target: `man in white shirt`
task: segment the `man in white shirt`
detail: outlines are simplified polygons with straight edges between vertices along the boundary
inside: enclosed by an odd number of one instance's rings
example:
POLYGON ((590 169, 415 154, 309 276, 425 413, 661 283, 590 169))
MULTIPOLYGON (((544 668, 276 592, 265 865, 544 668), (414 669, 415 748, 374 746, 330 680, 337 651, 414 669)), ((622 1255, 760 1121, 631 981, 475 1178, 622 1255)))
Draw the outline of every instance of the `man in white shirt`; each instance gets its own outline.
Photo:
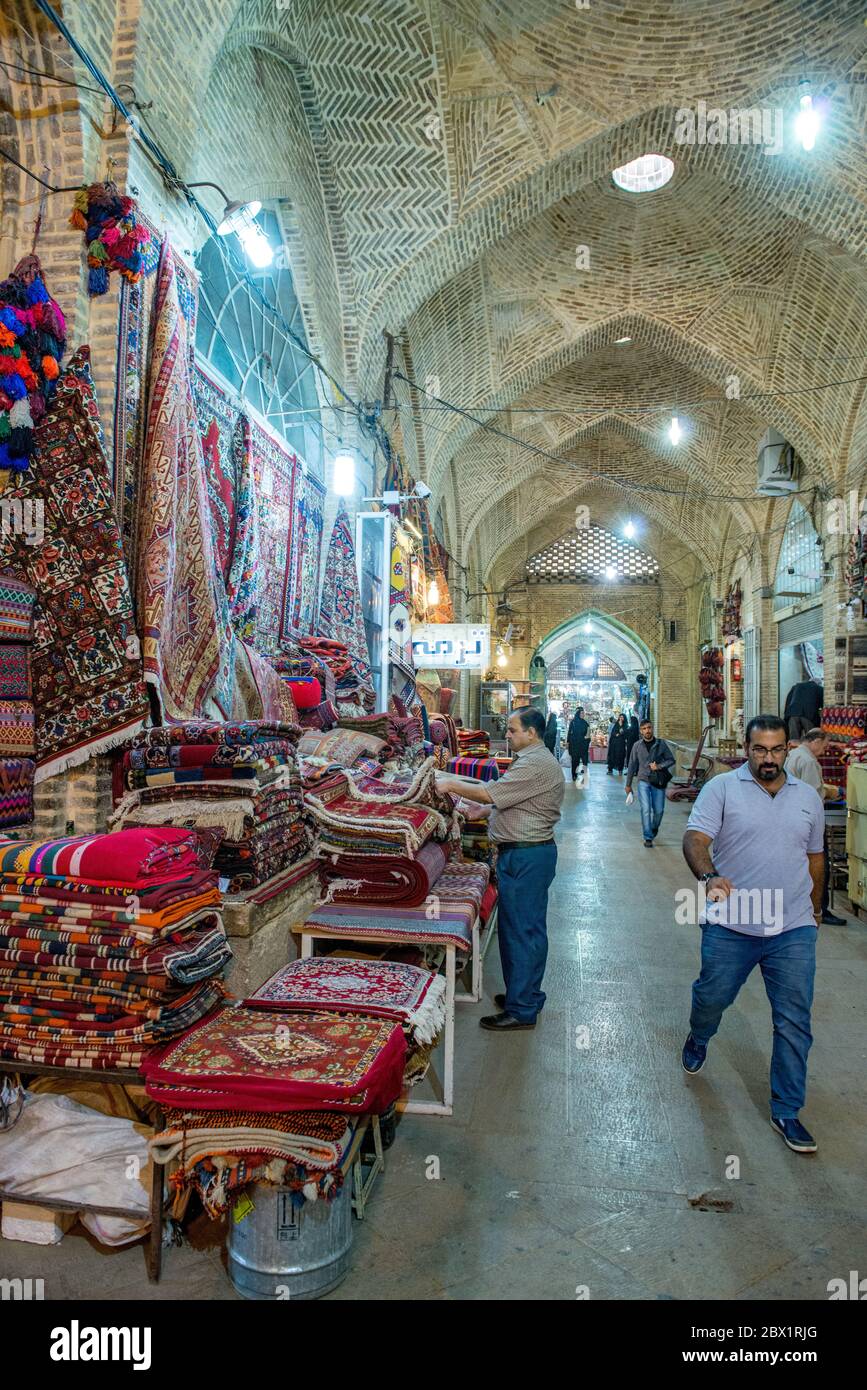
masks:
MULTIPOLYGON (((845 789, 836 785, 825 783, 819 759, 826 750, 829 742, 829 736, 819 728, 812 728, 805 735, 799 744, 789 753, 785 765, 786 772, 813 787, 824 801, 837 799, 845 796, 845 789)), ((846 926, 846 920, 830 912, 830 886, 831 870, 826 836, 825 843, 825 879, 822 902, 822 923, 827 925, 846 926)))

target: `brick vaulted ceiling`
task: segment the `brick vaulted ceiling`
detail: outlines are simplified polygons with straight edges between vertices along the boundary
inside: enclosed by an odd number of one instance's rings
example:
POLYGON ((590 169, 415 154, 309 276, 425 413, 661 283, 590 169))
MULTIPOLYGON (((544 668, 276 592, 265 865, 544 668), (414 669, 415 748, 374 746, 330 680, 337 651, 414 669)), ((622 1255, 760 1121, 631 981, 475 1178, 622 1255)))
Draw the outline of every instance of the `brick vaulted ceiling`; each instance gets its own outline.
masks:
MULTIPOLYGON (((399 369, 531 447, 505 441, 398 384, 391 424, 412 468, 443 502, 452 549, 504 583, 539 539, 565 531, 580 500, 601 524, 623 513, 642 513, 662 566, 718 570, 726 546, 733 551, 770 526, 775 504, 753 498, 757 438, 772 423, 798 447, 806 484, 835 489, 865 471, 867 404, 862 376, 867 375, 867 34, 862 0, 593 0, 585 10, 571 0, 151 0, 116 6, 105 0, 98 14, 114 18, 116 51, 136 51, 129 69, 138 96, 154 103, 148 119, 186 178, 216 178, 240 195, 281 201, 310 335, 330 369, 364 400, 382 396, 385 329, 397 337, 399 369), (675 112, 702 102, 721 109, 756 106, 783 112, 788 128, 781 153, 753 146, 677 143, 675 112), (674 159, 674 177, 657 192, 633 195, 613 186, 611 169, 649 151, 674 159), (826 108, 822 136, 808 155, 791 137, 803 77, 826 108), (685 419, 686 438, 675 450, 664 433, 672 412, 685 419)), ((70 0, 63 12, 73 30, 95 33, 95 6, 70 0)))

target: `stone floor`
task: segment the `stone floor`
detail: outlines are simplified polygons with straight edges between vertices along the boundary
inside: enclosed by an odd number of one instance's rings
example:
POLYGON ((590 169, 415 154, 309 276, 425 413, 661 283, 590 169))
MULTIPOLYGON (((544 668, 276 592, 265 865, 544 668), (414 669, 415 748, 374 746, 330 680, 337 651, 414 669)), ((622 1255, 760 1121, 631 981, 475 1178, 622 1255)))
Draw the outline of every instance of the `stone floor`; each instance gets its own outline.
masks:
MULTIPOLYGON (((560 868, 551 896, 547 1007, 536 1032, 500 1037, 478 1030, 483 1005, 458 1009, 456 1111, 453 1119, 409 1117, 403 1121, 363 1223, 355 1223, 353 1269, 333 1299, 575 1299, 581 1289, 593 1300, 827 1298, 828 1279, 867 1273, 867 1028, 867 927, 859 921, 821 930, 809 1096, 804 1118, 821 1143, 816 1157, 794 1156, 768 1126, 769 1009, 757 971, 729 1011, 701 1076, 688 1080, 679 1063, 698 951, 698 930, 673 924, 674 892, 691 882, 679 850, 687 809, 669 805, 655 849, 642 848, 637 808, 625 809, 621 783, 595 765, 587 792, 568 785, 559 836, 560 868), (739 1180, 725 1177, 733 1157, 740 1161, 739 1180)), ((139 1247, 108 1251, 95 1247, 77 1228, 55 1249, 0 1243, 1 1274, 44 1277, 47 1297, 235 1299, 219 1250, 166 1250, 162 1282, 149 1287, 139 1247)), ((486 995, 502 987, 495 943, 488 958, 486 995)))

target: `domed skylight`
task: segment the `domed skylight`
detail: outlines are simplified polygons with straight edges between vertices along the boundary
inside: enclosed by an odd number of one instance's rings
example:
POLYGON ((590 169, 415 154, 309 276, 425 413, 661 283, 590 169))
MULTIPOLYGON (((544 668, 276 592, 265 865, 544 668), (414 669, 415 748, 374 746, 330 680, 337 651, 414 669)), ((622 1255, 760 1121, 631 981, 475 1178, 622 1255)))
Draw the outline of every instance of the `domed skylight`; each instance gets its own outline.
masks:
POLYGON ((674 172, 674 163, 665 156, 658 154, 647 154, 631 161, 625 165, 613 170, 612 177, 616 185, 626 191, 637 193, 654 191, 663 186, 670 180, 674 172))

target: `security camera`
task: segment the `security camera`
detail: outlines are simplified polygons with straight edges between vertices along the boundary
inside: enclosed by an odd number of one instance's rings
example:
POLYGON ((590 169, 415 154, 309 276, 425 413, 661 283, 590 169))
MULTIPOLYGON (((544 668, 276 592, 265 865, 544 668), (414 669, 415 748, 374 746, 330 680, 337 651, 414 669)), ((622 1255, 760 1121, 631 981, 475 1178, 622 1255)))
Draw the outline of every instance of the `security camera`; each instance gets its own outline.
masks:
POLYGON ((431 490, 427 484, 420 480, 416 482, 414 491, 415 495, 424 501, 432 495, 431 490))

